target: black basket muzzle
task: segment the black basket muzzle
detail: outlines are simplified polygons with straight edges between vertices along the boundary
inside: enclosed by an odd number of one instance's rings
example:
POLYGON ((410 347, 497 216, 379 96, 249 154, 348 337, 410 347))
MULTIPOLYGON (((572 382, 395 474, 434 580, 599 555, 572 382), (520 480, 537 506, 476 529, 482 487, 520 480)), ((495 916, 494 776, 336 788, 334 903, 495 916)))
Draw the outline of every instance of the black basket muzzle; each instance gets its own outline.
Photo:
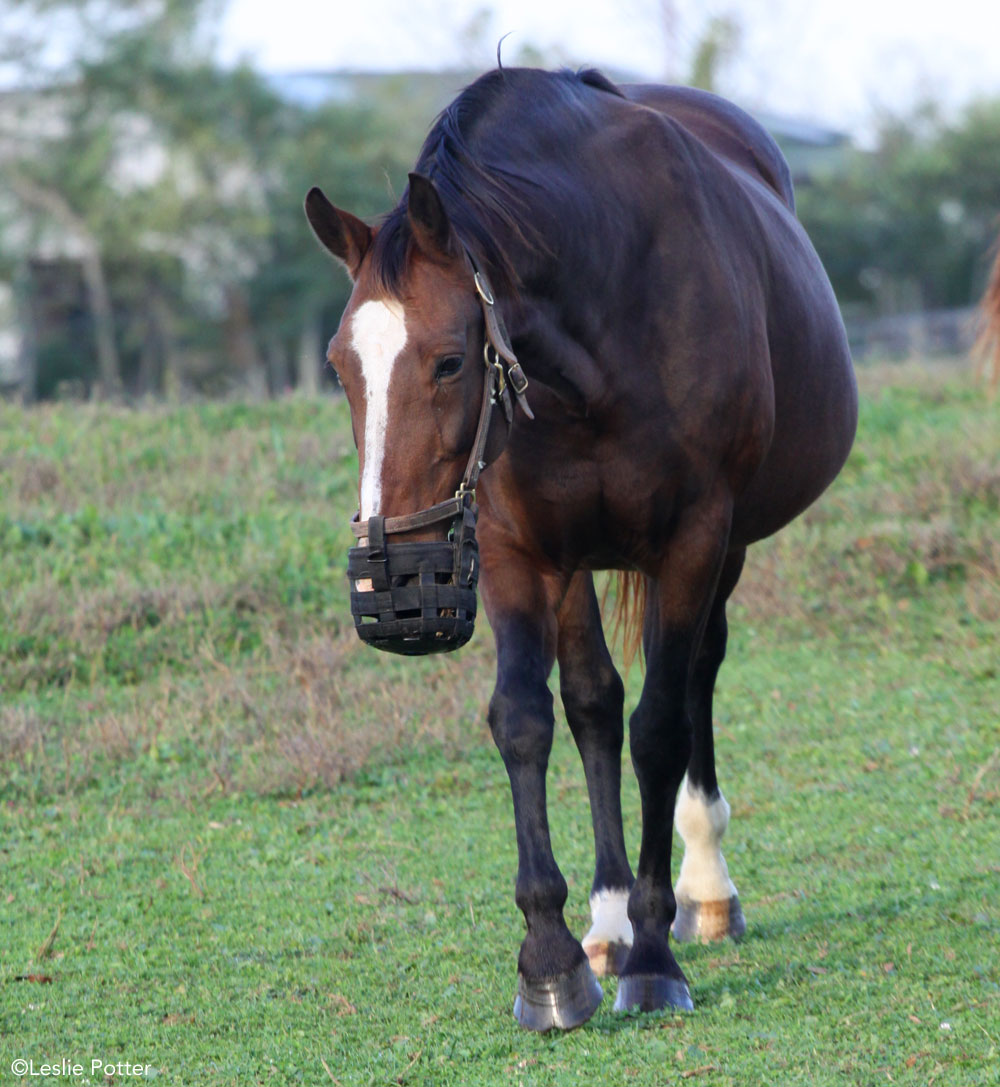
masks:
POLYGON ((365 643, 386 651, 406 655, 421 655, 458 649, 472 637, 477 608, 478 548, 475 533, 477 506, 465 503, 455 518, 446 541, 387 543, 384 516, 369 517, 367 542, 348 550, 351 610, 357 632, 365 643))

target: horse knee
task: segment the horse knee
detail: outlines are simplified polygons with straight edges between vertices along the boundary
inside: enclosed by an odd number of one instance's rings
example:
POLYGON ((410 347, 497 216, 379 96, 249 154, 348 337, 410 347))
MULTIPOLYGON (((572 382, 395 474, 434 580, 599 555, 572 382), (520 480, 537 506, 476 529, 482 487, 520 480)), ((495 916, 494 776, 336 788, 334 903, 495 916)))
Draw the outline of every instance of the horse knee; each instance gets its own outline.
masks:
POLYGON ((547 760, 551 748, 554 725, 551 695, 546 688, 544 693, 531 698, 510 695, 497 689, 491 700, 488 713, 488 722, 496 745, 506 763, 525 765, 543 763, 547 760))
POLYGON ((624 734, 623 719, 624 695, 624 685, 617 671, 610 664, 606 667, 568 677, 563 675, 560 687, 561 696, 567 719, 575 736, 587 731, 597 731, 620 749, 624 734))

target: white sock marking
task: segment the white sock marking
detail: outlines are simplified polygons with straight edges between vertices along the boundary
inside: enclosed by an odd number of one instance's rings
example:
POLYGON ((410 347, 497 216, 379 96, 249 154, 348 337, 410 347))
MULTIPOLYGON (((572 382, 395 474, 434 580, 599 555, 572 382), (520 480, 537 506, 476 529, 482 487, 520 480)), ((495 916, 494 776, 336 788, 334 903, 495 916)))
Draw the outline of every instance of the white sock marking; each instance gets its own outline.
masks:
POLYGON ((397 301, 371 300, 359 307, 352 319, 352 345, 360 358, 365 385, 366 411, 364 439, 364 464, 360 492, 360 515, 362 521, 379 511, 382 492, 382 474, 385 452, 385 441, 388 424, 388 393, 394 365, 406 342, 407 334, 403 307, 397 301))
POLYGON ((630 947, 633 942, 633 929, 627 913, 627 907, 629 892, 623 889, 603 889, 591 895, 590 902, 592 925, 583 940, 584 944, 606 943, 611 944, 620 943, 630 947))
POLYGON ((729 824, 730 806, 721 793, 710 802, 702 790, 692 788, 686 777, 679 792, 675 815, 675 825, 685 845, 685 851, 675 889, 676 896, 695 902, 710 902, 725 901, 736 895, 736 889, 729 876, 727 865, 720 848, 721 840, 729 824))

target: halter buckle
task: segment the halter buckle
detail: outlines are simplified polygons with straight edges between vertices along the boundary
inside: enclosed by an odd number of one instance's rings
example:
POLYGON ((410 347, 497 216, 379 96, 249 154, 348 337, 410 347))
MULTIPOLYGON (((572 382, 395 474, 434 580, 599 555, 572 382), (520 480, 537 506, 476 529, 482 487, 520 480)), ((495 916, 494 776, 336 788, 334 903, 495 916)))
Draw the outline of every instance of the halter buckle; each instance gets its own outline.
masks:
POLYGON ((509 366, 507 377, 515 393, 520 397, 526 392, 529 382, 518 361, 509 366))
POLYGON ((475 271, 474 276, 474 282, 476 290, 483 302, 487 305, 491 307, 495 304, 495 300, 489 287, 479 271, 475 271))

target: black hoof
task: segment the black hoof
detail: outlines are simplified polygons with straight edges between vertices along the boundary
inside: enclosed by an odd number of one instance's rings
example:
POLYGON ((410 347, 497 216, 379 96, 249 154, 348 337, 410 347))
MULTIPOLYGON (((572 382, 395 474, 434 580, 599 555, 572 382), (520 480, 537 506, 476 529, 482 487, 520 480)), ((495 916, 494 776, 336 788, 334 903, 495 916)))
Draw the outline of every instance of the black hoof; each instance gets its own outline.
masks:
POLYGON ((684 942, 711 942, 729 937, 738 941, 746 931, 746 921, 737 895, 729 899, 712 902, 699 902, 677 897, 677 910, 671 933, 676 940, 684 942))
POLYGON ((656 975, 628 975, 620 978, 614 1009, 616 1011, 638 1010, 644 1012, 649 1012, 672 1008, 680 1010, 691 1011, 694 1007, 687 983, 683 979, 656 975))
POLYGON ((530 981, 518 973, 518 989, 513 1011, 515 1019, 524 1028, 541 1032, 556 1028, 569 1031, 590 1019, 603 997, 603 992, 586 959, 568 973, 560 977, 538 981, 530 981))

